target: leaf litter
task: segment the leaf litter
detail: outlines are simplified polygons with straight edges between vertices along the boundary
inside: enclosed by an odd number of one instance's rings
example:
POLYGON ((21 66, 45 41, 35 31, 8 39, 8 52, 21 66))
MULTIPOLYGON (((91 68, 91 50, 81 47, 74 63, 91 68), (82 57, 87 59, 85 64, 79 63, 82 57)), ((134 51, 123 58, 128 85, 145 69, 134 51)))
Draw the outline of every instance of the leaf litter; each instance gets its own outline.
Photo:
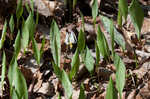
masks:
MULTIPOLYGON (((29 89, 33 91, 29 95, 30 99, 36 98, 35 99, 41 98, 39 99, 44 99, 49 97, 54 98, 58 97, 59 93, 62 98, 66 97, 62 86, 62 82, 60 82, 56 76, 53 71, 52 64, 52 56, 51 51, 48 46, 49 46, 49 35, 45 31, 49 32, 49 28, 41 27, 39 26, 35 33, 37 34, 36 38, 38 46, 42 46, 40 44, 42 40, 43 35, 46 35, 46 42, 43 53, 44 52, 42 57, 43 61, 39 68, 34 57, 33 52, 31 46, 28 47, 28 51, 25 56, 23 53, 19 53, 18 63, 19 67, 25 78, 29 89), (30 88, 31 84, 34 86, 30 88)), ((150 76, 149 69, 150 71, 149 64, 149 59, 150 55, 149 50, 149 33, 150 31, 148 26, 150 25, 149 17, 145 17, 144 20, 141 34, 143 43, 139 42, 134 39, 134 43, 132 42, 132 38, 135 33, 135 31, 132 24, 128 24, 132 27, 123 27, 129 37, 131 47, 135 48, 136 55, 135 59, 129 57, 127 53, 123 52, 121 48, 116 43, 115 50, 122 59, 125 64, 126 70, 126 81, 125 86, 123 90, 123 96, 122 94, 123 99, 149 99, 150 95, 149 94, 150 90, 149 85, 150 87, 150 82, 149 80, 150 76)), ((78 99, 80 92, 79 90, 84 88, 85 92, 85 97, 88 99, 94 99, 98 98, 100 99, 104 99, 106 95, 106 91, 108 84, 113 82, 116 78, 113 76, 117 69, 111 63, 107 63, 101 56, 98 69, 95 69, 95 73, 91 75, 87 70, 84 65, 85 64, 80 64, 79 70, 77 73, 77 77, 74 78, 73 83, 72 95, 73 99, 78 99), (112 78, 111 82, 109 82, 110 75, 112 78), (79 86, 82 85, 82 87, 79 86)), ((60 34, 61 40, 62 54, 60 62, 64 71, 64 76, 65 74, 64 80, 70 70, 70 66, 73 55, 77 46, 76 40, 82 27, 81 23, 75 21, 69 24, 63 25, 59 24, 60 34), (68 44, 72 44, 72 46, 68 44)), ((88 17, 84 16, 85 24, 85 28, 86 43, 88 50, 87 55, 95 59, 96 55, 95 48, 91 45, 95 45, 96 33, 94 28, 92 24, 92 17, 88 17)), ((104 35, 108 35, 108 31, 105 30, 105 27, 101 19, 100 20, 98 16, 96 19, 96 27, 99 24, 104 35)), ((45 18, 49 15, 41 15, 44 19, 46 21, 49 19, 45 18)), ((78 57, 83 61, 82 54, 78 57)), ((41 22, 42 24, 39 23, 39 25, 48 25, 41 22)), ((78 15, 77 20, 82 20, 78 15)), ((12 49, 6 48, 7 49, 6 53, 12 49)), ((127 22, 131 22, 130 19, 127 18, 127 22)), ((8 86, 6 82, 3 86, 8 86)), ((4 43, 4 46, 7 46, 7 43, 4 43)), ((8 95, 8 92, 3 93, 8 95)), ((144 3, 146 1, 140 0, 144 3)), ((108 41, 108 45, 111 45, 108 41)), ((60 18, 62 16, 57 16, 60 18)), ((109 3, 111 2, 113 1, 109 1, 109 3)), ((46 14, 48 13, 42 12, 46 14)), ((3 23, 0 24, 3 25, 3 23)), ((53 14, 48 14, 51 15, 53 14)), ((1 30, 2 32, 2 27, 1 30)))

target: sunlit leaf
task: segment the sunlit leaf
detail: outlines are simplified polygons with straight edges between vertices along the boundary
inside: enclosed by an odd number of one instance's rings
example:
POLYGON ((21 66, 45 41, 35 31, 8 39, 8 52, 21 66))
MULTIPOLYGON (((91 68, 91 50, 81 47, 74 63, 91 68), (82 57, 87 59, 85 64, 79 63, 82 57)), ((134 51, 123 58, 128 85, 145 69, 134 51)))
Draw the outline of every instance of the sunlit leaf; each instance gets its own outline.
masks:
POLYGON ((2 91, 0 92, 3 92, 3 88, 4 82, 6 71, 6 56, 4 50, 3 53, 2 65, 1 78, 1 89, 2 91))
POLYGON ((14 85, 15 83, 15 88, 17 92, 19 95, 19 99, 28 99, 28 93, 26 81, 23 75, 19 69, 18 68, 17 66, 15 69, 15 76, 14 80, 15 78, 14 85))
POLYGON ((53 20, 52 24, 51 22, 50 35, 50 45, 53 57, 55 64, 60 67, 60 59, 61 49, 60 38, 60 34, 59 29, 55 21, 53 20))
POLYGON ((16 16, 18 20, 19 20, 23 13, 23 11, 22 0, 18 0, 18 2, 16 10, 16 16))
POLYGON ((22 34, 21 43, 21 47, 22 49, 26 49, 27 45, 28 47, 29 39, 29 28, 28 30, 27 26, 24 25, 23 29, 22 30, 22 34))
POLYGON ((94 20, 95 20, 98 14, 98 4, 97 0, 93 0, 92 7, 92 16, 94 20))
POLYGON ((138 39, 140 39, 140 34, 143 23, 144 17, 144 13, 140 5, 137 0, 132 0, 132 2, 130 6, 129 11, 131 18, 132 21, 135 28, 136 34, 137 32, 138 39))
POLYGON ((110 54, 108 44, 106 39, 100 28, 100 26, 98 26, 97 35, 97 41, 98 47, 100 52, 104 58, 104 59, 108 59, 108 58, 110 54))
POLYGON ((32 43, 33 47, 32 45, 34 52, 34 56, 36 60, 38 65, 40 64, 40 49, 39 51, 38 46, 36 41, 33 37, 32 39, 32 43))
POLYGON ((110 78, 107 89, 106 95, 106 99, 118 99, 117 92, 115 89, 115 86, 114 86, 112 78, 110 76, 110 78))
POLYGON ((15 73, 16 72, 15 69, 17 66, 17 64, 16 57, 13 57, 10 63, 8 73, 8 77, 10 88, 10 95, 12 95, 13 87, 14 83, 15 73))
MULTIPOLYGON (((114 39, 117 44, 121 46, 124 51, 125 49, 125 41, 123 37, 116 29, 115 27, 114 29, 114 39)), ((106 31, 110 33, 111 32, 110 30, 111 26, 110 28, 111 25, 111 22, 107 17, 101 16, 102 21, 106 30, 106 31)))
POLYGON ((84 85, 82 83, 80 87, 80 91, 79 98, 77 99, 87 99, 85 98, 84 85))
POLYGON ((94 69, 94 61, 95 63, 93 56, 92 56, 90 51, 88 47, 86 47, 85 56, 84 62, 87 69, 90 73, 92 73, 94 69))
POLYGON ((64 70, 62 70, 62 78, 61 76, 62 79, 61 80, 63 87, 65 90, 65 92, 68 98, 69 99, 71 98, 73 91, 72 85, 68 77, 68 76, 64 70))
POLYGON ((28 12, 29 13, 30 13, 30 9, 28 3, 25 3, 25 6, 28 12))
POLYGON ((14 87, 12 90, 12 94, 11 99, 19 99, 19 96, 16 91, 14 87))
POLYGON ((84 32, 80 29, 80 32, 78 38, 78 44, 77 45, 79 49, 79 52, 83 51, 85 47, 85 36, 84 32))
POLYGON ((119 93, 121 99, 122 96, 122 92, 125 84, 125 73, 126 69, 124 64, 120 57, 116 54, 115 55, 114 63, 116 67, 116 87, 119 93))
POLYGON ((119 8, 121 12, 121 16, 122 14, 125 20, 126 20, 128 13, 128 4, 127 0, 119 0, 119 8))
POLYGON ((14 19, 12 14, 9 22, 9 25, 11 33, 13 33, 15 24, 14 23, 14 19))
POLYGON ((21 47, 21 39, 20 30, 18 30, 17 36, 15 40, 14 49, 15 49, 15 53, 16 59, 20 51, 21 47))
POLYGON ((31 8, 33 15, 34 13, 34 2, 35 1, 31 0, 31 8))
POLYGON ((77 48, 75 53, 72 59, 71 66, 71 70, 69 74, 69 75, 71 81, 72 79, 76 74, 78 71, 80 63, 79 55, 79 51, 78 48, 77 48))
POLYGON ((5 39, 7 27, 7 21, 5 19, 4 27, 3 28, 2 35, 0 41, 0 49, 2 49, 5 39))
POLYGON ((10 95, 12 96, 13 97, 17 97, 15 96, 13 96, 11 95, 17 95, 18 99, 28 99, 28 95, 26 82, 23 75, 18 68, 16 57, 13 57, 10 64, 8 73, 8 77, 10 85, 11 90, 10 95), (15 93, 17 94, 13 94, 14 92, 13 91, 17 92, 15 93), (14 91, 13 87, 14 85, 15 89, 14 91))
POLYGON ((34 20, 33 13, 30 12, 28 17, 26 21, 25 22, 25 26, 28 28, 29 32, 29 33, 30 38, 31 40, 34 35, 35 28, 35 24, 34 20))

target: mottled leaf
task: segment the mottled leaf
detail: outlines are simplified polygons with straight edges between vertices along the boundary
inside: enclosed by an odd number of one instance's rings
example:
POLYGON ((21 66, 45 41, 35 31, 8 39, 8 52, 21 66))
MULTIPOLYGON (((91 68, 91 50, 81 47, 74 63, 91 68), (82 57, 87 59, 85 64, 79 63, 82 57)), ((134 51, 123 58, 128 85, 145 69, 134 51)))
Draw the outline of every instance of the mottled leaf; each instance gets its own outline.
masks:
POLYGON ((61 46, 60 42, 61 44, 60 39, 60 34, 59 29, 55 21, 53 20, 52 24, 51 22, 50 35, 50 45, 53 57, 55 64, 60 67, 60 61, 61 50, 61 46))
POLYGON ((40 49, 40 58, 42 55, 44 50, 45 40, 45 35, 42 40, 42 45, 40 49))
POLYGON ((0 41, 0 49, 2 49, 5 39, 7 27, 7 20, 5 20, 4 26, 2 31, 2 35, 0 41))
POLYGON ((14 21, 13 15, 12 14, 9 22, 9 25, 11 33, 13 33, 14 29, 15 26, 14 21))
POLYGON ((110 26, 110 30, 111 40, 112 50, 112 54, 114 57, 114 48, 115 44, 114 39, 114 28, 113 21, 111 19, 110 26))
POLYGON ((3 93, 3 88, 4 82, 6 71, 6 56, 4 50, 3 53, 2 65, 1 78, 1 89, 2 91, 1 92, 3 93))
POLYGON ((80 32, 78 38, 78 44, 77 45, 79 49, 79 52, 83 51, 85 47, 85 35, 83 31, 83 30, 80 29, 80 32))
POLYGON ((79 55, 79 51, 77 47, 75 54, 73 56, 71 64, 71 70, 69 74, 70 80, 72 80, 72 79, 76 74, 78 71, 80 63, 79 55))
POLYGON ((15 40, 14 49, 15 49, 15 53, 16 59, 20 51, 21 47, 21 39, 20 30, 18 30, 17 36, 15 40))
POLYGON ((28 99, 28 93, 26 81, 23 75, 19 69, 18 68, 17 66, 15 69, 15 76, 14 80, 15 78, 14 85, 15 83, 15 88, 17 92, 19 95, 19 99, 28 99))
POLYGON ((23 30, 22 28, 22 33, 21 44, 21 48, 25 50, 28 45, 29 41, 29 28, 28 30, 27 26, 24 25, 23 30))
POLYGON ((80 87, 80 91, 79 98, 77 99, 86 99, 84 89, 84 85, 82 83, 80 87))
POLYGON ((116 87, 119 93, 120 97, 122 96, 122 92, 125 84, 125 75, 126 69, 124 64, 120 57, 116 54, 115 55, 114 63, 116 67, 116 87))
POLYGON ((100 28, 100 26, 98 26, 97 35, 97 41, 98 47, 100 52, 104 58, 104 59, 108 59, 109 55, 110 55, 109 50, 108 44, 106 39, 100 28))
POLYGON ((38 46, 36 41, 33 37, 32 39, 32 44, 33 46, 32 47, 34 52, 34 56, 36 60, 38 65, 40 64, 40 49, 39 51, 38 46))
POLYGON ((23 11, 22 0, 18 0, 17 2, 18 2, 16 10, 16 16, 18 20, 19 20, 23 13, 23 11))
POLYGON ((56 64, 52 62, 52 67, 53 65, 54 72, 59 79, 61 80, 62 75, 62 71, 61 70, 56 64))
POLYGON ((119 8, 121 12, 121 16, 122 14, 125 20, 126 20, 128 13, 128 4, 127 0, 119 0, 119 8))
POLYGON ((115 89, 115 86, 114 86, 112 78, 110 76, 110 78, 107 89, 106 95, 106 99, 118 99, 117 92, 115 89))
POLYGON ((65 92, 68 98, 69 99, 72 97, 73 90, 72 85, 68 77, 68 76, 64 70, 62 70, 62 75, 61 79, 62 77, 61 81, 63 86, 65 90, 65 92))
POLYGON ((138 39, 140 39, 140 34, 143 23, 144 18, 144 14, 143 10, 140 6, 140 5, 137 0, 132 0, 132 2, 130 6, 129 11, 131 18, 132 21, 135 28, 136 34, 137 32, 138 39))
MULTIPOLYGON (((115 27, 114 29, 114 39, 117 44, 121 46, 124 51, 125 49, 125 41, 123 37, 116 29, 115 27)), ((110 33, 111 32, 110 30, 111 26, 110 28, 111 25, 111 22, 107 17, 101 16, 102 21, 106 30, 106 31, 110 33)))
POLYGON ((92 73, 94 69, 94 62, 95 62, 93 57, 92 56, 90 51, 88 47, 86 47, 85 56, 84 62, 87 69, 90 73, 92 73))
POLYGON ((92 7, 92 16, 94 20, 95 20, 98 14, 98 4, 97 0, 93 0, 92 7))

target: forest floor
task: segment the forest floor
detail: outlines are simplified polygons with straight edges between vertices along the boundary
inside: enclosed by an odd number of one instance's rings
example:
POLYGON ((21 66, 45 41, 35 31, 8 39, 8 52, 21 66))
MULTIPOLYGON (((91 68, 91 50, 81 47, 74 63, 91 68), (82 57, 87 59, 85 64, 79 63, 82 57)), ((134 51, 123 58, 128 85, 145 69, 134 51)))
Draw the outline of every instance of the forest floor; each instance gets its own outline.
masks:
MULTIPOLYGON (((73 55, 77 46, 77 42, 75 41, 72 46, 66 45, 67 33, 71 33, 75 34, 75 37, 78 38, 77 36, 79 32, 82 27, 82 23, 81 17, 79 12, 79 8, 77 5, 76 11, 73 11, 73 21, 69 22, 65 22, 64 13, 64 5, 58 0, 57 6, 53 13, 53 7, 49 14, 46 9, 45 13, 43 10, 39 16, 39 23, 36 29, 35 36, 39 49, 41 46, 42 39, 45 35, 46 41, 43 54, 41 61, 40 66, 37 64, 33 54, 32 48, 32 44, 29 44, 28 50, 25 54, 20 52, 17 61, 20 69, 24 75, 27 83, 29 95, 29 99, 56 99, 60 95, 62 99, 65 99, 66 96, 62 84, 56 76, 53 69, 52 62, 53 61, 50 46, 50 39, 49 35, 50 29, 50 25, 53 18, 55 19, 59 27, 61 35, 61 66, 67 73, 70 69, 71 63, 73 55)), ((115 48, 115 52, 120 56, 124 63, 126 68, 126 79, 125 86, 123 92, 122 99, 150 99, 150 39, 150 2, 145 0, 140 0, 140 3, 143 8, 145 14, 144 19, 143 26, 141 32, 141 39, 140 43, 137 39, 134 27, 129 16, 128 15, 127 22, 123 24, 123 35, 120 31, 120 33, 128 43, 134 50, 136 54, 136 59, 134 54, 130 54, 134 51, 132 49, 128 49, 124 51, 116 43, 115 48)), ((73 87, 73 92, 72 99, 77 99, 79 95, 80 91, 80 84, 83 83, 85 89, 86 99, 105 99, 106 91, 110 75, 115 81, 115 70, 113 62, 105 62, 102 57, 97 70, 95 68, 94 74, 91 76, 88 72, 85 67, 81 62, 80 68, 76 78, 72 83, 73 87)), ((104 27, 104 25, 100 16, 105 16, 107 18, 113 19, 114 24, 117 29, 117 1, 108 1, 103 6, 99 8, 99 17, 96 18, 96 26, 100 25, 102 31, 105 35, 108 40, 110 39, 107 31, 104 27), (110 5, 113 2, 114 6, 110 5)), ((85 11, 86 15, 84 15, 85 28, 86 40, 86 44, 89 48, 95 60, 96 56, 95 47, 96 33, 94 29, 92 17, 90 11, 85 11)), ((6 40, 4 47, 6 52, 7 62, 8 66, 10 61, 13 53, 13 47, 11 42, 10 44, 10 35, 7 35, 6 40)), ((9 95, 9 89, 8 80, 6 77, 5 89, 3 93, 3 98, 8 99, 9 95)), ((0 20, 0 31, 2 31, 4 20, 2 17, 0 20)), ((0 53, 0 64, 2 60, 1 52, 0 53)), ((107 45, 112 45, 109 41, 107 45)), ((52 5, 54 1, 50 1, 52 5)))

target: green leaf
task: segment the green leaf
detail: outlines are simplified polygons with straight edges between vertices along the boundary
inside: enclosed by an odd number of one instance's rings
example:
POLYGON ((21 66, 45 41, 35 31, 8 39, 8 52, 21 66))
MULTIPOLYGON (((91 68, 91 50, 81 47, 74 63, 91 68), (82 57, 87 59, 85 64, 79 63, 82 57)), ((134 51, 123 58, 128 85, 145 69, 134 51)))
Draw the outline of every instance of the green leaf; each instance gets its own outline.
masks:
POLYGON ((72 59, 71 66, 72 67, 70 72, 69 75, 70 80, 72 80, 72 79, 76 74, 78 71, 80 63, 79 55, 79 51, 78 48, 77 48, 75 53, 72 59))
POLYGON ((30 12, 28 17, 25 23, 25 26, 28 28, 29 32, 30 39, 32 39, 33 36, 34 38, 35 25, 33 14, 33 13, 30 12))
POLYGON ((61 80, 63 87, 65 90, 65 92, 68 98, 69 99, 72 97, 73 90, 72 85, 68 77, 68 76, 64 70, 62 70, 62 78, 61 76, 62 79, 61 80))
MULTIPOLYGON (((116 29, 115 27, 114 29, 114 39, 117 44, 121 46, 124 51, 125 49, 125 41, 123 37, 116 29)), ((108 17, 100 16, 104 25, 105 28, 107 32, 109 32, 111 35, 110 27, 111 29, 110 25, 111 27, 111 21, 107 18, 108 17)))
POLYGON ((7 27, 7 20, 5 20, 4 27, 3 28, 2 35, 0 41, 0 49, 2 49, 5 39, 7 27))
POLYGON ((35 1, 31 0, 31 6, 32 14, 34 14, 34 2, 35 1))
POLYGON ((19 0, 17 6, 16 10, 16 14, 17 20, 19 20, 23 13, 23 11, 22 0, 19 0))
POLYGON ((34 56, 36 60, 38 65, 40 64, 40 51, 39 51, 37 43, 35 39, 33 37, 32 39, 32 43, 33 47, 32 45, 34 52, 34 56))
POLYGON ((3 89, 4 82, 6 71, 6 56, 4 51, 3 50, 3 54, 2 65, 2 70, 1 74, 2 72, 1 77, 1 89, 2 91, 1 91, 3 95, 3 89))
POLYGON ((110 56, 108 44, 106 39, 104 35, 101 31, 100 26, 98 26, 97 35, 97 42, 99 50, 104 58, 104 59, 108 59, 109 55, 110 56))
POLYGON ((106 95, 106 99, 118 99, 117 92, 115 89, 115 86, 113 85, 113 81, 111 77, 110 78, 107 89, 106 95))
POLYGON ((81 11, 80 14, 82 21, 82 27, 83 33, 85 31, 84 26, 85 28, 84 17, 82 13, 81 11))
POLYGON ((21 45, 22 45, 21 48, 25 50, 28 45, 29 41, 29 28, 28 30, 27 26, 24 25, 23 30, 22 28, 22 32, 21 45))
POLYGON ((80 87, 80 91, 79 98, 77 99, 87 99, 85 98, 84 85, 82 83, 80 87))
POLYGON ((9 25, 11 33, 13 33, 15 24, 14 23, 14 19, 12 14, 9 22, 9 25))
POLYGON ((10 86, 10 95, 12 96, 13 87, 14 83, 15 73, 15 68, 17 67, 17 63, 16 58, 14 55, 10 63, 8 73, 8 78, 10 86))
POLYGON ((28 99, 28 94, 26 81, 23 75, 19 69, 18 68, 17 66, 15 69, 15 79, 14 77, 15 80, 14 85, 15 83, 15 88, 17 92, 19 95, 19 99, 28 99))
POLYGON ((42 45, 40 49, 40 58, 42 56, 45 43, 45 35, 42 40, 42 45))
POLYGON ((52 67, 53 65, 54 72, 59 79, 61 80, 62 75, 62 71, 61 70, 56 64, 52 62, 52 67))
POLYGON ((12 95, 18 95, 16 96, 20 98, 17 99, 28 99, 28 95, 26 82, 23 75, 18 68, 16 57, 14 56, 12 59, 9 67, 8 76, 9 81, 11 90, 9 91, 11 91, 10 94, 12 97, 17 97, 12 95), (13 85, 15 88, 15 90, 13 90, 13 85), (15 93, 17 94, 13 94, 14 92, 13 91, 17 92, 15 93))
POLYGON ((93 0, 92 7, 92 16, 94 20, 95 20, 98 14, 98 4, 97 0, 93 0))
POLYGON ((78 41, 77 45, 79 49, 79 52, 83 51, 85 47, 85 34, 84 33, 80 28, 80 32, 78 37, 78 41))
POLYGON ((35 23, 37 27, 39 19, 39 14, 37 10, 36 17, 36 22, 35 23))
POLYGON ((61 99, 60 93, 58 93, 58 98, 56 99, 61 99))
POLYGON ((135 28, 136 34, 137 32, 138 39, 140 39, 140 34, 143 23, 144 17, 144 13, 141 7, 140 6, 140 5, 137 0, 132 0, 132 2, 129 8, 129 11, 131 19, 135 28))
POLYGON ((50 33, 50 45, 53 57, 55 64, 60 67, 60 61, 61 49, 60 38, 60 34, 59 29, 55 21, 53 20, 51 24, 50 33))
POLYGON ((25 7, 26 7, 28 13, 30 13, 30 9, 28 3, 25 3, 25 7))
POLYGON ((21 47, 21 39, 20 30, 18 30, 18 32, 17 36, 15 40, 14 49, 15 49, 15 53, 16 59, 20 51, 21 47))
POLYGON ((19 96, 14 88, 12 90, 12 94, 11 99, 19 99, 19 96))
POLYGON ((111 40, 112 50, 112 54, 114 57, 114 48, 115 44, 114 39, 114 28, 113 21, 111 19, 110 26, 110 30, 111 40))
POLYGON ((74 9, 77 3, 77 0, 73 0, 73 9, 74 9))
POLYGON ((98 66, 100 59, 100 54, 98 46, 96 40, 95 42, 96 54, 96 66, 98 66))
POLYGON ((121 27, 122 29, 122 16, 120 8, 118 11, 117 19, 117 23, 120 29, 121 27))
POLYGON ((125 20, 126 20, 128 13, 128 4, 127 0, 119 0, 119 8, 121 12, 121 16, 122 14, 125 20))
POLYGON ((90 51, 88 47, 86 47, 85 57, 84 62, 87 69, 90 73, 92 73, 94 69, 94 58, 92 56, 90 51))
POLYGON ((29 41, 29 37, 31 40, 33 36, 34 38, 35 25, 33 17, 33 13, 32 15, 31 11, 28 17, 23 26, 22 31, 22 37, 21 42, 23 50, 24 49, 26 49, 26 46, 27 48, 29 41))
POLYGON ((125 75, 126 69, 124 64, 120 57, 116 54, 115 55, 114 63, 116 67, 116 87, 119 93, 120 97, 120 99, 121 99, 122 95, 122 93, 125 83, 125 75))

